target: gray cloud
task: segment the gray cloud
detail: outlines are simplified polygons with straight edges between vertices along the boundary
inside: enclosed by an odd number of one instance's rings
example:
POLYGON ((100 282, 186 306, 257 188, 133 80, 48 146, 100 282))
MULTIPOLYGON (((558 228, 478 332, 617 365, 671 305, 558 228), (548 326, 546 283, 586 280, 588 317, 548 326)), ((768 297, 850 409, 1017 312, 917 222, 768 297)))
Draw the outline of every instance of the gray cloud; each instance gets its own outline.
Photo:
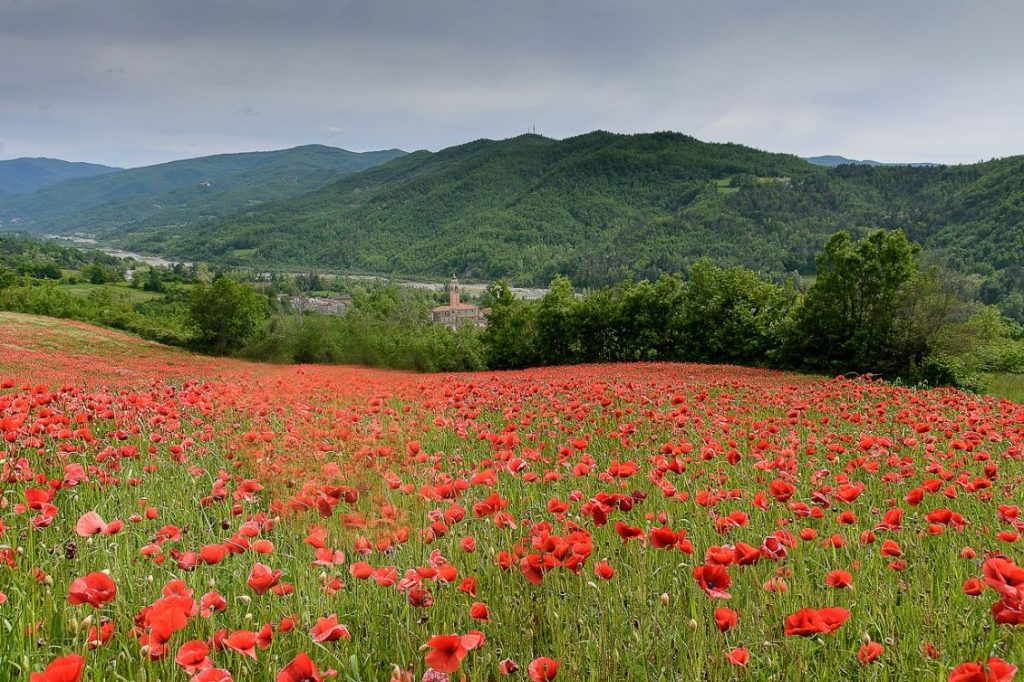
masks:
POLYGON ((675 129, 704 138, 802 154, 832 153, 889 160, 969 161, 1024 152, 1024 133, 1016 115, 1024 106, 1024 54, 1017 34, 1024 21, 1024 4, 1014 1, 905 0, 901 2, 822 3, 813 0, 704 2, 669 0, 456 1, 218 0, 140 3, 135 0, 37 0, 0 4, 0 122, 9 155, 46 155, 133 166, 206 153, 285 147, 329 138, 350 148, 438 148, 480 137, 505 138, 536 125, 539 133, 561 138, 597 128, 626 132, 675 129))

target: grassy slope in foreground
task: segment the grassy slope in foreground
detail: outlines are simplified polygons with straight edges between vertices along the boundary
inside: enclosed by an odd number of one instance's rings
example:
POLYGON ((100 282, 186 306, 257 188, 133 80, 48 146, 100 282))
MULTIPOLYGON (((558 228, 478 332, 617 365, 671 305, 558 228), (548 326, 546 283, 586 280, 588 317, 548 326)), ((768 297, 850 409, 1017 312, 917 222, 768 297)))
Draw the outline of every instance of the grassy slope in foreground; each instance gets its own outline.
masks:
POLYGON ((0 617, 5 623, 0 670, 21 680, 61 655, 85 655, 86 682, 121 679, 189 680, 176 658, 184 644, 214 641, 209 661, 239 680, 268 680, 302 652, 343 680, 383 680, 396 665, 418 681, 433 658, 422 648, 433 636, 481 630, 487 639, 455 663, 468 682, 499 680, 498 662, 510 657, 523 668, 540 656, 559 661, 558 681, 726 679, 735 675, 725 653, 745 650, 751 679, 943 679, 961 663, 997 657, 1024 663, 1024 642, 1014 626, 992 624, 991 606, 1004 600, 990 587, 973 597, 961 585, 980 578, 987 551, 1024 563, 1009 504, 1019 503, 1024 462, 1024 406, 947 391, 914 391, 875 383, 811 378, 741 368, 674 364, 629 364, 454 375, 418 375, 340 367, 274 367, 191 356, 83 325, 0 313, 0 415, 4 485, 0 617), (75 586, 75 580, 106 570, 117 595, 75 586), (125 526, 117 533, 84 536, 90 513, 125 526), (107 619, 114 626, 108 642, 89 650, 90 627, 107 619), (826 608, 831 621, 803 619, 805 637, 792 634, 801 609, 826 608), (856 656, 867 638, 885 646, 877 662, 865 666, 856 656), (738 614, 738 625, 721 633, 714 611, 727 606, 738 614), (730 579, 694 575, 714 557, 730 579), (93 600, 94 605, 67 603, 70 595, 93 600))

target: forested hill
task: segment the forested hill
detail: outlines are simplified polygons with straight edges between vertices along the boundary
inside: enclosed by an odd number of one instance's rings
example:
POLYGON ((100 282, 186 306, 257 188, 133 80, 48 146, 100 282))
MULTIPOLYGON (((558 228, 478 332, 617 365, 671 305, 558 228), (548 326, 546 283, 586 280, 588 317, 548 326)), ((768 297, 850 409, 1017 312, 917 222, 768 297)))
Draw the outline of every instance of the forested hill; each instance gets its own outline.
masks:
POLYGON ((118 234, 124 231, 175 230, 212 218, 250 209, 263 203, 297 196, 314 190, 349 173, 361 171, 403 155, 401 149, 358 153, 320 145, 308 145, 285 150, 208 156, 113 172, 86 178, 68 180, 33 193, 0 198, 0 228, 50 233, 87 232, 101 235, 118 234))
POLYGON ((18 158, 7 160, 0 160, 0 198, 16 194, 30 193, 68 179, 86 177, 112 172, 120 169, 103 165, 46 158, 18 158))
POLYGON ((435 275, 456 272, 465 277, 488 278, 507 275, 519 282, 541 283, 557 272, 568 273, 583 282, 614 281, 630 266, 640 272, 679 269, 680 264, 700 255, 729 256, 753 246, 735 244, 737 229, 717 220, 724 202, 737 190, 728 183, 799 185, 825 172, 791 155, 766 153, 738 145, 705 143, 684 135, 671 133, 628 136, 598 132, 558 141, 531 134, 501 141, 480 140, 434 153, 420 151, 335 183, 316 192, 214 223, 207 229, 179 235, 167 233, 164 243, 148 238, 133 243, 163 252, 198 254, 251 263, 435 275), (700 228, 700 233, 677 223, 682 217, 700 228))
POLYGON ((820 167, 790 155, 772 154, 733 144, 708 144, 678 133, 621 135, 598 132, 559 141, 530 134, 502 141, 481 140, 436 152, 416 152, 304 195, 221 220, 199 230, 142 235, 128 241, 134 247, 194 258, 213 258, 239 264, 352 270, 432 276, 454 273, 471 278, 508 277, 521 284, 544 284, 556 273, 566 273, 582 286, 616 281, 631 272, 639 276, 682 270, 699 256, 709 256, 724 264, 741 264, 767 273, 814 273, 814 256, 829 235, 841 229, 857 233, 873 227, 902 228, 929 253, 985 278, 984 297, 995 301, 1024 285, 1024 156, 951 167, 859 166, 820 167))
MULTIPOLYGON (((767 276, 814 273, 814 257, 830 234, 843 229, 857 235, 871 228, 901 228, 924 247, 926 258, 946 261, 965 273, 976 274, 983 301, 1000 302, 1007 313, 1024 320, 1024 156, 969 165, 941 167, 841 165, 833 168, 814 165, 795 156, 768 153, 738 145, 706 143, 678 133, 627 135, 596 132, 559 141, 529 134, 501 141, 481 140, 435 152, 421 151, 395 158, 357 174, 339 175, 348 153, 321 147, 180 162, 138 170, 174 177, 175 188, 132 198, 132 183, 110 185, 107 194, 84 191, 136 171, 62 183, 31 196, 47 197, 58 217, 35 225, 98 233, 134 250, 260 268, 343 270, 431 277, 458 276, 483 280, 505 277, 520 285, 545 284, 558 272, 585 286, 684 270, 697 258, 707 255, 723 265, 742 264, 767 276), (254 163, 243 169, 234 164, 251 156, 254 163), (82 187, 80 200, 65 191, 82 187)), ((0 200, 0 220, 28 197, 0 200)), ((379 152, 374 163, 396 152, 379 152)), ((35 211, 51 210, 37 202, 35 211)))

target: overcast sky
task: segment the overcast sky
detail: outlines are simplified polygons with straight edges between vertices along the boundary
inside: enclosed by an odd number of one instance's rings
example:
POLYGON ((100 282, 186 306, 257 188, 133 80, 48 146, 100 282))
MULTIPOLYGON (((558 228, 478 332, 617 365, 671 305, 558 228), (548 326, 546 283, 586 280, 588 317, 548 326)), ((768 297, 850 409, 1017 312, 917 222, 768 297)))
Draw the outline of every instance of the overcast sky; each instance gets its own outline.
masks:
POLYGON ((506 138, 529 130, 558 139, 600 128, 616 132, 681 131, 705 140, 738 142, 763 149, 808 155, 829 153, 888 161, 969 162, 1024 152, 1024 0, 829 1, 633 0, 374 0, 0 0, 0 157, 41 156, 132 166, 202 155, 320 143, 356 150, 387 148, 436 149, 482 137, 506 138))

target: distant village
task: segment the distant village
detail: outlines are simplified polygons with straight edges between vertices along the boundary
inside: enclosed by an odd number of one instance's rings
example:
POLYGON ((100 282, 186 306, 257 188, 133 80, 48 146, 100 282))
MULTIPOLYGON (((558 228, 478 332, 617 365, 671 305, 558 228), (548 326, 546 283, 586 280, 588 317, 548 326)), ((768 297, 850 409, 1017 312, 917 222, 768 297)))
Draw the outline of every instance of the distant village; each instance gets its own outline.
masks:
POLYGON ((436 307, 431 310, 431 318, 434 323, 445 325, 456 330, 460 325, 467 321, 479 328, 486 327, 489 308, 482 308, 474 304, 461 302, 460 297, 460 289, 458 279, 453 275, 448 287, 449 299, 449 304, 436 307))
MULTIPOLYGON (((475 304, 461 300, 460 285, 457 278, 454 274, 448 285, 448 304, 434 307, 429 312, 433 323, 447 326, 454 330, 463 324, 471 324, 478 328, 486 327, 489 308, 482 308, 475 304)), ((277 299, 287 302, 296 312, 311 312, 330 315, 343 316, 353 300, 350 295, 342 294, 328 296, 294 295, 280 294, 277 299)))

